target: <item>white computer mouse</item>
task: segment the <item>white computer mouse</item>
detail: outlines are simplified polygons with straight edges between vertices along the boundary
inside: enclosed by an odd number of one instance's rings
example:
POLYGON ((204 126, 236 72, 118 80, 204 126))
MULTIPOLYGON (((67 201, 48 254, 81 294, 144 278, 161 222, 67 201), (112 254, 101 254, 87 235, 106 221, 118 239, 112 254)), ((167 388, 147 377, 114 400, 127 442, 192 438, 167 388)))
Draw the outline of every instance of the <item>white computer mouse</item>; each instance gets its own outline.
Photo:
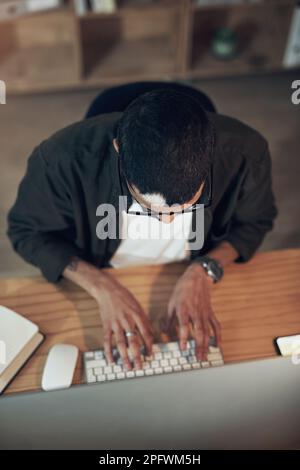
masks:
POLYGON ((42 380, 42 390, 48 391, 69 388, 71 385, 73 377, 78 356, 78 349, 75 345, 61 344, 55 344, 50 350, 44 368, 42 380))

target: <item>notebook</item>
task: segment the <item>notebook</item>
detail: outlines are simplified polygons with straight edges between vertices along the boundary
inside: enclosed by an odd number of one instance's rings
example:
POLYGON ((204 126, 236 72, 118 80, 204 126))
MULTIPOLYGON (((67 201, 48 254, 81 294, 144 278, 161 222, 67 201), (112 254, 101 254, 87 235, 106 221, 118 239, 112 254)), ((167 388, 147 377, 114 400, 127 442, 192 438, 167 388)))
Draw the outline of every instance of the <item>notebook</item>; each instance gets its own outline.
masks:
POLYGON ((3 306, 0 306, 0 395, 6 387, 34 352, 44 339, 43 335, 40 333, 37 325, 15 312, 3 306))

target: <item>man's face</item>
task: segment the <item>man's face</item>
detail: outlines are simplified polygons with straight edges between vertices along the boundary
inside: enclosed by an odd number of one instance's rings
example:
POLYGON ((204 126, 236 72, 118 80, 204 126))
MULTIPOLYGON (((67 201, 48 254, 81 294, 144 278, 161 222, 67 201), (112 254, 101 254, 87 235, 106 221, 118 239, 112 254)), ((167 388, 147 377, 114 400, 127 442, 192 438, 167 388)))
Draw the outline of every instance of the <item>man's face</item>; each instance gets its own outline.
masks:
MULTIPOLYGON (((200 197, 202 193, 204 185, 204 181, 201 185, 199 189, 196 193, 192 198, 192 199, 183 204, 179 205, 173 205, 171 206, 167 205, 165 199, 159 194, 141 194, 137 187, 134 185, 130 185, 127 181, 128 188, 134 200, 144 208, 151 211, 159 220, 165 223, 171 223, 176 215, 196 204, 200 197)), ((116 139, 112 140, 116 151, 119 153, 119 148, 118 143, 116 139)))

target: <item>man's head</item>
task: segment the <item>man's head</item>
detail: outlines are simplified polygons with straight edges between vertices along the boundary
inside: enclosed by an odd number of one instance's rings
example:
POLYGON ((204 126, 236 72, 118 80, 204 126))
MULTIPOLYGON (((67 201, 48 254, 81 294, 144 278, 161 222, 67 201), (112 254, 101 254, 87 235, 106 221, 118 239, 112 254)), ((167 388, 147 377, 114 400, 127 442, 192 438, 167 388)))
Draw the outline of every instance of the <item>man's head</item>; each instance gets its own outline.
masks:
POLYGON ((196 99, 182 92, 168 89, 160 89, 142 95, 136 99, 127 107, 120 120, 118 126, 117 138, 114 144, 120 155, 120 161, 121 167, 128 184, 139 197, 150 206, 158 206, 178 204, 184 208, 196 202, 200 196, 211 165, 214 145, 214 131, 213 126, 206 113, 196 99))

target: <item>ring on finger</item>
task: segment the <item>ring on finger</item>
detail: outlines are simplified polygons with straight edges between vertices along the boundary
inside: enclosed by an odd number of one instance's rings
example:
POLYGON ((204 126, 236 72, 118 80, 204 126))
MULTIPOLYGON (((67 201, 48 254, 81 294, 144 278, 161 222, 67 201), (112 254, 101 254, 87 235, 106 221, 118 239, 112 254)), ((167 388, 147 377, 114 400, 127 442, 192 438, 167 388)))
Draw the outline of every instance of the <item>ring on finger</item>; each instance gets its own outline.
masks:
POLYGON ((135 331, 126 331, 125 334, 126 337, 129 338, 137 335, 137 332, 135 331))

